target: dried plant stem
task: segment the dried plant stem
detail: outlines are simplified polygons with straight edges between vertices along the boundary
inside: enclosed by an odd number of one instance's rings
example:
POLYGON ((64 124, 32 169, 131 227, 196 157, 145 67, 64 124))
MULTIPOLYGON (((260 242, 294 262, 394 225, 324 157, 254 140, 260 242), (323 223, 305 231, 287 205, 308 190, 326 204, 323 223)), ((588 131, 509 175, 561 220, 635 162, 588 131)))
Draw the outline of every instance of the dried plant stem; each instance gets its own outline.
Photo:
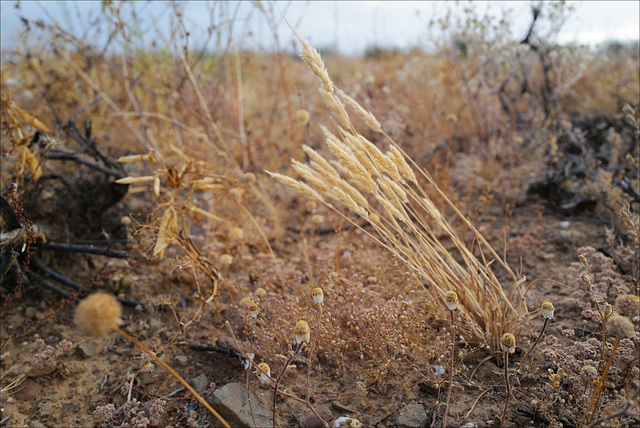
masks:
POLYGON ((213 409, 211 405, 179 374, 169 365, 158 357, 144 345, 136 339, 120 329, 116 328, 113 331, 131 342, 152 358, 156 362, 163 367, 174 377, 188 390, 193 394, 196 399, 216 417, 225 428, 230 428, 230 426, 215 409, 213 409))
POLYGON ((591 414, 587 423, 591 424, 596 412, 602 391, 603 391, 610 367, 612 363, 613 358, 618 346, 620 341, 620 337, 616 337, 612 351, 610 356, 605 367, 604 371, 598 384, 593 391, 591 400, 587 409, 581 419, 579 424, 579 428, 582 427, 588 414, 591 413, 591 414))
POLYGON ((510 398, 510 386, 508 377, 509 351, 505 350, 504 353, 504 375, 506 384, 507 394, 505 401, 505 405, 500 423, 500 428, 503 428, 507 412, 508 405, 510 398))
POLYGON ((455 335, 456 327, 454 319, 454 310, 450 310, 451 316, 451 346, 450 365, 449 384, 446 402, 446 404, 443 422, 443 427, 446 428, 447 424, 448 415, 450 399, 453 385, 454 362, 455 340, 455 335))
POLYGON ((319 306, 319 310, 317 312, 317 317, 316 326, 313 339, 312 345, 310 349, 308 360, 308 366, 306 384, 306 400, 309 405, 310 401, 310 374, 313 355, 317 341, 318 332, 320 327, 321 315, 321 306, 319 306))
POLYGON ((534 343, 527 352, 524 357, 521 361, 516 369, 516 373, 517 372, 521 369, 520 368, 529 355, 532 351, 537 345, 541 339, 548 323, 549 319, 545 318, 543 326, 540 333, 538 337, 534 343))
POLYGON ((273 428, 276 428, 276 401, 278 393, 278 385, 291 361, 292 361, 301 349, 304 343, 305 342, 300 342, 297 346, 293 354, 289 356, 275 381, 273 387, 274 391, 273 400, 272 414, 273 422, 273 428))

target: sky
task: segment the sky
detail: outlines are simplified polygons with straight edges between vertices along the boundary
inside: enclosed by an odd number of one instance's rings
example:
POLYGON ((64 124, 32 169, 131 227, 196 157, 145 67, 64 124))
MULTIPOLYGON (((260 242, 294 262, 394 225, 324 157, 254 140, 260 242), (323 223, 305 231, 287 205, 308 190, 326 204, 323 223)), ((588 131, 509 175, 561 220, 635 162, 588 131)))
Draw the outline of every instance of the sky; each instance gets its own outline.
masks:
MULTIPOLYGON (((295 1, 263 2, 267 14, 260 12, 252 2, 192 2, 180 2, 186 20, 195 37, 203 37, 212 21, 218 28, 224 28, 229 20, 234 23, 234 39, 243 41, 245 48, 273 48, 273 33, 265 16, 272 14, 281 47, 293 48, 293 35, 282 19, 281 11, 300 35, 317 48, 335 48, 346 54, 356 54, 373 45, 398 48, 427 47, 434 36, 427 28, 430 20, 444 17, 448 9, 460 11, 470 6, 498 17, 505 11, 510 11, 510 20, 515 38, 523 38, 531 19, 531 2, 523 1, 486 2, 404 1, 295 1)), ((626 40, 638 40, 640 32, 640 1, 576 1, 566 2, 576 8, 559 33, 554 34, 555 41, 562 43, 572 42, 595 45, 609 39, 626 40)), ((12 48, 13 36, 25 30, 20 17, 34 21, 38 19, 55 20, 64 28, 80 36, 86 31, 89 20, 100 18, 102 2, 21 1, 17 9, 15 1, 2 1, 0 6, 1 22, 1 46, 2 50, 12 48)), ((169 29, 172 12, 165 2, 140 2, 134 3, 149 40, 162 38, 151 30, 155 23, 161 28, 169 29)), ((543 10, 551 10, 552 2, 544 2, 543 10)))

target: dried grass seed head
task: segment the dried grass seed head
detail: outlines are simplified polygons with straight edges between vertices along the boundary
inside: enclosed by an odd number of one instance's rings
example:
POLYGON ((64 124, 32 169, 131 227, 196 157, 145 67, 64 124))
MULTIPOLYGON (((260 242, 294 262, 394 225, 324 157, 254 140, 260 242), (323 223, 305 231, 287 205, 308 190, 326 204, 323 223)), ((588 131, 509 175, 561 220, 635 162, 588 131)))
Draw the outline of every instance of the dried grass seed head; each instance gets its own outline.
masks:
POLYGON ((89 296, 80 302, 76 308, 74 319, 76 325, 83 334, 91 336, 102 336, 118 328, 121 321, 122 309, 119 303, 114 296, 106 293, 96 293, 89 296))
POLYGON ((634 335, 635 331, 634 324, 630 321, 628 317, 624 316, 614 313, 610 318, 607 323, 608 328, 610 333, 620 338, 630 337, 634 335))
POLYGON ((458 300, 458 296, 456 292, 452 290, 446 293, 445 300, 448 308, 452 311, 456 309, 457 308, 458 300))
POLYGON ((506 333, 502 336, 501 341, 501 346, 504 352, 515 353, 516 340, 514 335, 510 333, 506 333))
POLYGON ((310 329, 307 322, 303 320, 299 320, 295 326, 294 331, 295 340, 298 345, 304 342, 308 342, 310 339, 310 329))
POLYGON ((554 307, 552 303, 546 301, 544 302, 543 302, 541 306, 542 314, 545 319, 552 319, 554 314, 554 307))

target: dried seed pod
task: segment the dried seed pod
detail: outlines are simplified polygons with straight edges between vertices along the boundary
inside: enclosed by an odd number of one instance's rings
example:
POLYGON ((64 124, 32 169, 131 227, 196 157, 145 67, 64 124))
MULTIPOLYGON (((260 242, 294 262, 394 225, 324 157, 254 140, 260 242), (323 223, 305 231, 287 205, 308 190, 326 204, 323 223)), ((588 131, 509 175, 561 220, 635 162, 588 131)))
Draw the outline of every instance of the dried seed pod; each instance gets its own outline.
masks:
POLYGON ((554 307, 552 303, 546 301, 544 302, 543 302, 541 306, 542 312, 543 317, 546 319, 552 319, 553 317, 554 311, 554 307))
POLYGON ((611 305, 607 302, 605 302, 605 303, 602 310, 606 321, 607 320, 611 317, 611 316, 613 313, 613 306, 611 305))
POLYGON ((74 319, 76 325, 81 332, 86 335, 97 336, 102 336, 118 328, 121 321, 122 309, 115 297, 109 294, 103 293, 97 293, 89 296, 80 302, 76 309, 74 319))
POLYGON ((501 341, 501 346, 503 350, 503 351, 511 353, 515 352, 516 341, 514 335, 510 333, 506 333, 502 336, 501 341))
POLYGON ((310 329, 306 321, 302 320, 299 320, 296 325, 294 329, 294 333, 296 342, 299 345, 304 342, 308 342, 310 339, 310 329))
POLYGON ((446 293, 446 303, 448 308, 453 311, 457 308, 458 300, 458 296, 456 292, 452 290, 446 293))

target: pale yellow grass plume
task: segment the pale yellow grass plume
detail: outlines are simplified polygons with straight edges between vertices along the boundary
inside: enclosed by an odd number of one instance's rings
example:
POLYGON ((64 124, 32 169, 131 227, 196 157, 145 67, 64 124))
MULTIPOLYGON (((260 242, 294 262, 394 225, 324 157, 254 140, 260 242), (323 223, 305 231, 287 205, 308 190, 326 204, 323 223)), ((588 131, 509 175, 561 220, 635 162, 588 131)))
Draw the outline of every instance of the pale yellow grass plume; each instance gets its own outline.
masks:
POLYGON ((346 113, 344 106, 333 94, 327 91, 322 87, 319 92, 326 106, 333 112, 335 116, 338 120, 340 125, 346 129, 349 129, 351 126, 351 122, 349 118, 346 113))
POLYGON ((390 149, 388 156, 395 164, 398 168, 402 175, 410 181, 415 184, 417 184, 417 180, 413 170, 405 160, 404 156, 398 148, 391 144, 390 149))
POLYGON ((269 175, 276 179, 286 186, 291 188, 309 199, 321 202, 325 202, 322 197, 316 190, 312 188, 308 185, 283 174, 275 173, 268 171, 266 171, 269 175))
MULTIPOLYGON (((339 202, 353 212, 368 220, 373 227, 362 231, 417 273, 423 281, 427 300, 436 308, 434 315, 445 321, 451 316, 442 304, 442 297, 451 291, 457 295, 461 329, 477 343, 487 342, 495 354, 500 353, 502 332, 509 331, 516 333, 520 325, 517 320, 527 312, 521 287, 525 279, 519 279, 465 216, 448 198, 426 171, 419 171, 430 189, 455 215, 454 219, 472 235, 473 248, 469 246, 452 227, 442 210, 419 184, 410 161, 397 145, 382 129, 376 117, 332 83, 318 53, 303 40, 303 58, 322 82, 321 94, 331 113, 336 117, 335 134, 319 124, 328 147, 336 160, 328 160, 308 146, 302 147, 310 159, 310 165, 293 160, 292 165, 304 182, 278 174, 270 173, 275 178, 313 200, 318 200, 337 211, 332 202, 339 202), (382 133, 390 143, 386 153, 355 130, 342 102, 373 130, 382 133), (491 266, 502 266, 515 284, 512 291, 516 307, 505 293, 491 266), (470 248, 477 249, 477 257, 470 248)), ((362 227, 348 216, 338 211, 357 227, 362 227)))
POLYGON ((370 128, 376 132, 383 133, 381 125, 377 119, 373 114, 366 110, 354 99, 348 95, 340 89, 336 88, 335 93, 341 98, 344 103, 354 110, 357 116, 367 124, 370 128))

